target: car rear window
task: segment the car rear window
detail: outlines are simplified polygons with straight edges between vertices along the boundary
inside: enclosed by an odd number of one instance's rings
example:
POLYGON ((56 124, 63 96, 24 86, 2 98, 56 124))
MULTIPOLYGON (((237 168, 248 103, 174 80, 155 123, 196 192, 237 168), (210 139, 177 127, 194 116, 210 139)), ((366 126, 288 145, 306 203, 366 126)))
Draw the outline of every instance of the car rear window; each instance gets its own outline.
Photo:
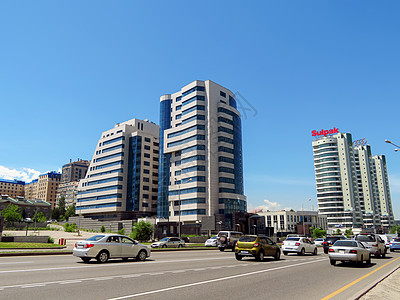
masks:
POLYGON ((219 232, 218 235, 218 237, 224 236, 228 236, 228 232, 219 232))
POLYGON ((103 238, 105 235, 97 235, 93 236, 85 240, 92 241, 97 241, 103 238))
POLYGON ((396 242, 400 242, 400 238, 396 238, 392 241, 396 242))
POLYGON ((254 242, 256 239, 256 237, 244 236, 242 237, 240 237, 239 241, 242 242, 254 242))
POLYGON ((287 241, 298 241, 301 239, 298 237, 290 237, 285 240, 287 241))
POLYGON ((338 241, 337 240, 333 246, 337 246, 352 247, 357 247, 357 243, 353 241, 349 241, 339 240, 338 241))
POLYGON ((356 238, 356 240, 363 242, 374 242, 375 240, 375 238, 373 236, 369 235, 358 235, 356 238))

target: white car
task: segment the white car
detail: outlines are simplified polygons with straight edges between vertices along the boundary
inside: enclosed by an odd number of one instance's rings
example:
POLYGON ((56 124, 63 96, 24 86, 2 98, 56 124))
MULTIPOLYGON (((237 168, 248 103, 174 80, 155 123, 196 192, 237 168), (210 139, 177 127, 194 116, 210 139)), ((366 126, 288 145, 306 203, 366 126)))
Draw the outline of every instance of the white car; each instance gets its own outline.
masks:
POLYGON ((303 237, 289 237, 283 242, 282 243, 282 251, 284 255, 288 255, 290 253, 296 253, 299 255, 303 255, 306 253, 310 253, 314 255, 317 255, 317 246, 313 243, 307 238, 303 237))
POLYGON ((205 247, 216 247, 217 245, 217 236, 215 236, 211 237, 212 238, 206 240, 205 245, 205 247))
POLYGON ((315 245, 318 246, 322 246, 324 241, 324 239, 322 238, 318 238, 314 240, 315 245))
POLYGON ((180 248, 185 246, 185 241, 177 237, 166 237, 157 242, 152 243, 151 246, 153 248, 180 248))
POLYGON ((365 260, 367 264, 371 264, 371 255, 369 250, 360 242, 353 240, 339 240, 334 243, 334 245, 329 248, 329 257, 331 265, 335 265, 337 261, 346 262, 356 262, 361 265, 365 260))

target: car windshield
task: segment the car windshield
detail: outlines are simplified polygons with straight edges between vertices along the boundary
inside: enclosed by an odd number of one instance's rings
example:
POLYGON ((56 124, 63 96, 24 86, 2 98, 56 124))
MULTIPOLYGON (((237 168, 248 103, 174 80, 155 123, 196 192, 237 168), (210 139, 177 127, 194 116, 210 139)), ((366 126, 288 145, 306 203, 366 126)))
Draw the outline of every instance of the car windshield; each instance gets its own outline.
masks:
POLYGON ((285 240, 287 241, 298 241, 301 239, 298 237, 290 237, 285 240))
POLYGON ((353 241, 349 241, 339 240, 338 241, 337 240, 333 246, 337 246, 352 247, 357 247, 357 243, 353 241))
POLYGON ((228 236, 228 232, 219 232, 218 235, 219 237, 224 236, 228 236))
POLYGON ((246 236, 242 236, 244 237, 240 237, 239 240, 241 242, 254 242, 256 239, 256 237, 246 236))
POLYGON ((164 238, 159 241, 168 241, 170 239, 168 238, 164 238))
POLYGON ((96 235, 91 237, 85 240, 89 241, 97 241, 103 238, 105 235, 96 235))
POLYGON ((400 242, 400 238, 396 238, 392 241, 396 242, 400 242))
POLYGON ((318 238, 314 241, 323 241, 323 239, 322 238, 318 238))
POLYGON ((217 237, 218 236, 215 236, 211 237, 211 239, 216 239, 217 237))
POLYGON ((366 242, 374 242, 375 240, 373 236, 369 235, 358 235, 356 239, 359 241, 366 242))

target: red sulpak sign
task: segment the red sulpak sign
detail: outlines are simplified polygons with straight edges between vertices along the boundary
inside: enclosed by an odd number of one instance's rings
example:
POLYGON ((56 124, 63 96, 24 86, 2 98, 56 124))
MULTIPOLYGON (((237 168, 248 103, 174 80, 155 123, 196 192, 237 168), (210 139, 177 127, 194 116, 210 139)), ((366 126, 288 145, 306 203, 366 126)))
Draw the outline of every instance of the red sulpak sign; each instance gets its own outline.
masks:
POLYGON ((321 135, 325 136, 329 134, 332 134, 339 133, 339 129, 337 128, 332 128, 334 129, 327 130, 323 130, 319 131, 313 130, 312 132, 312 136, 323 136, 321 135))

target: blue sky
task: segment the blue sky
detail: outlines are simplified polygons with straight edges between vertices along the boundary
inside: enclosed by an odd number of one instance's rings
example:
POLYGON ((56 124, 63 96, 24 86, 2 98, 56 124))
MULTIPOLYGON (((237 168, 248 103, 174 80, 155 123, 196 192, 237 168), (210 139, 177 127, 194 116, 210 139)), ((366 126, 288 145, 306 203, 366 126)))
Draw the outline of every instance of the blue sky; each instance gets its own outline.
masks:
POLYGON ((386 154, 395 216, 400 219, 400 154, 383 141, 389 139, 400 145, 399 127, 400 25, 398 1, 204 1, 192 3, 185 1, 3 1, 0 5, 0 100, 1 106, 0 177, 29 179, 49 170, 57 170, 71 158, 90 159, 101 132, 113 127, 115 123, 135 118, 146 118, 159 123, 159 96, 174 92, 194 80, 212 80, 240 94, 246 112, 243 116, 243 141, 245 190, 250 208, 262 206, 272 209, 300 208, 307 199, 312 199, 304 208, 317 205, 310 131, 337 127, 342 132, 352 132, 353 139, 366 138, 371 146, 373 154, 386 154))

